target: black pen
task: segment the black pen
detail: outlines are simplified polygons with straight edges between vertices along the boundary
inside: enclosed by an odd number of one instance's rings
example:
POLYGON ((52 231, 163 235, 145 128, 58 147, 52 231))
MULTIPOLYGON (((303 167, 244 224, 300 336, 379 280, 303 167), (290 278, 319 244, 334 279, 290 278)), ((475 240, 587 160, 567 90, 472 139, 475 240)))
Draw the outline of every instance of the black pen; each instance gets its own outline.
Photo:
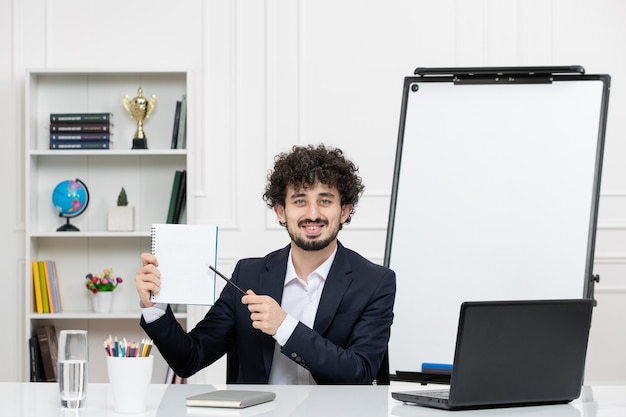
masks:
POLYGON ((238 290, 241 294, 246 295, 247 295, 246 292, 239 287, 228 278, 221 273, 213 267, 211 265, 207 265, 210 269, 216 273, 228 283, 238 290))

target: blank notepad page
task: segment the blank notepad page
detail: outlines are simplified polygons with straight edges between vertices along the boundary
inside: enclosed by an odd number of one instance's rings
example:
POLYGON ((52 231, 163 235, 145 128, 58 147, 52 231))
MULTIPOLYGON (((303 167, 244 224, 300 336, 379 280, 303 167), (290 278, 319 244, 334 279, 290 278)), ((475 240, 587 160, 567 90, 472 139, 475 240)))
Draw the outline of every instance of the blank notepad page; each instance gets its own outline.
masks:
POLYGON ((161 287, 159 293, 151 297, 152 302, 175 304, 213 305, 215 298, 215 275, 207 265, 216 265, 217 251, 217 225, 164 224, 152 224, 152 253, 156 256, 158 263, 158 268, 161 273, 161 287))

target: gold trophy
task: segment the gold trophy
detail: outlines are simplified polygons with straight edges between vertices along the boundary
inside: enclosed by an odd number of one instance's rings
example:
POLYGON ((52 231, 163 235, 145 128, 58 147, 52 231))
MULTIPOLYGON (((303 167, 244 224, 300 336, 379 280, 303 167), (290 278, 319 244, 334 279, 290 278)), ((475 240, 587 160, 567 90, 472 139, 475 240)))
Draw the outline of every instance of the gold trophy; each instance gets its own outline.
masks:
POLYGON ((137 129, 134 135, 133 140, 132 149, 148 149, 147 143, 147 139, 143 130, 143 123, 145 119, 148 119, 151 113, 155 109, 157 99, 154 94, 150 99, 146 99, 142 94, 143 90, 140 86, 138 89, 138 96, 132 99, 130 99, 128 95, 124 95, 123 102, 124 107, 131 117, 137 121, 137 129))

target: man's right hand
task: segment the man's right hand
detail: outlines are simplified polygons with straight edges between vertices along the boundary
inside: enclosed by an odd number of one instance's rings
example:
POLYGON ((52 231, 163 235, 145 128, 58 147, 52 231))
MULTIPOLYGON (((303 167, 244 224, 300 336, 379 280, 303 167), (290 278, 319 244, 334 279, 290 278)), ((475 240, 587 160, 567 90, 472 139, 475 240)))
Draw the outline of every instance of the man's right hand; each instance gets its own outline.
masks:
POLYGON ((140 301, 140 304, 142 308, 154 306, 156 304, 150 300, 151 294, 157 294, 160 289, 160 272, 157 268, 158 266, 158 262, 155 256, 150 253, 142 253, 141 255, 142 267, 137 272, 135 282, 140 301))

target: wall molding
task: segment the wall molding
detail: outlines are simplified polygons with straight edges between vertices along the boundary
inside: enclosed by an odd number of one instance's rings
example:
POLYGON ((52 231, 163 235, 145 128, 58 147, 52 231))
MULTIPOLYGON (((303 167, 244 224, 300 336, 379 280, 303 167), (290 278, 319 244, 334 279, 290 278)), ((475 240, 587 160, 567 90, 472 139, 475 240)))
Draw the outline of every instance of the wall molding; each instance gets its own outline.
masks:
POLYGON ((615 230, 613 231, 625 230, 626 232, 626 221, 622 222, 623 221, 605 221, 599 220, 597 226, 597 230, 615 230))
POLYGON ((626 254, 622 255, 605 255, 599 254, 601 255, 595 255, 594 258, 594 263, 597 264, 611 265, 620 264, 625 264, 626 266, 626 254))
POLYGON ((603 287, 598 286, 594 287, 594 294, 626 294, 626 287, 603 287))

